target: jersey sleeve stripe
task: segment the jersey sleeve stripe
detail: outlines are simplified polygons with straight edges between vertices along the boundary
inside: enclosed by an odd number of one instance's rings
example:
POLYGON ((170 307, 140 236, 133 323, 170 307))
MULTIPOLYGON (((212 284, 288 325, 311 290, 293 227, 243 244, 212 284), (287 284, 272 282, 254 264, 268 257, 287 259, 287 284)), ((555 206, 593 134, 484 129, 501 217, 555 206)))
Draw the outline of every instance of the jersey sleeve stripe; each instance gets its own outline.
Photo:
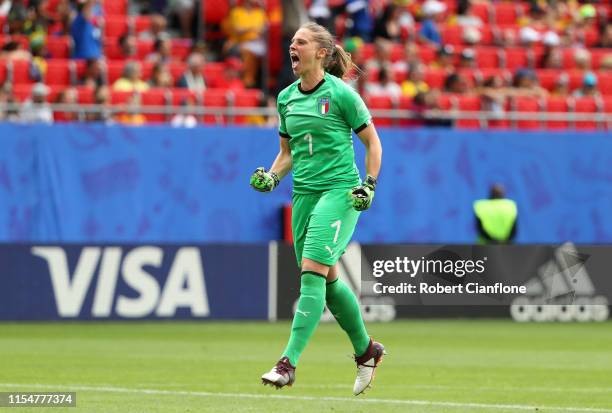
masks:
POLYGON ((291 137, 288 133, 284 132, 279 132, 279 135, 284 138, 289 139, 291 139, 291 137))
POLYGON ((357 133, 358 133, 365 129, 371 122, 367 122, 365 123, 359 127, 354 130, 356 134, 357 133))

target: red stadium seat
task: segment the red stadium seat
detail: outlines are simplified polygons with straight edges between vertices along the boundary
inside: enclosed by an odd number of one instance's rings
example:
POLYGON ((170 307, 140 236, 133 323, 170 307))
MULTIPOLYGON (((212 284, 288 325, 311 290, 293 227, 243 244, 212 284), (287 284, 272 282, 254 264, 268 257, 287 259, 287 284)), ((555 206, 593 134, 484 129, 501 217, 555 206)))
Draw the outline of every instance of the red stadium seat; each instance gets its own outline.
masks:
POLYGON ((126 61, 122 60, 108 60, 106 65, 107 67, 107 74, 108 84, 111 85, 118 79, 121 77, 126 61))
POLYGON ((9 64, 12 71, 12 79, 14 84, 28 84, 32 83, 32 79, 30 77, 30 62, 26 60, 12 60, 9 64))
POLYGON ((154 44, 153 40, 143 39, 139 39, 137 42, 137 54, 139 59, 141 60, 145 60, 149 54, 153 52, 154 44))
POLYGON ((118 38, 106 38, 104 44, 104 54, 106 58, 112 60, 116 60, 123 59, 120 45, 118 43, 118 38))
MULTIPOLYGON (((124 15, 106 15, 105 20, 104 33, 105 37, 109 37, 118 38, 127 33, 129 28, 128 23, 128 17, 124 15)), ((104 3, 114 3, 115 0, 107 1, 104 3)))
MULTIPOLYGON (((237 108, 256 108, 260 107, 262 100, 263 96, 261 91, 257 89, 246 89, 244 90, 240 90, 234 91, 232 96, 233 102, 233 106, 237 108)), ((243 124, 246 122, 247 116, 243 115, 235 115, 233 123, 238 124, 243 124)))
POLYGON ((598 81, 598 87, 600 91, 603 95, 612 95, 612 72, 608 71, 601 71, 597 73, 598 81))
POLYGON ((3 83, 7 80, 8 74, 7 61, 3 59, 1 60, 0 61, 0 84, 5 84, 3 83))
POLYGON ((204 67, 203 73, 206 83, 209 88, 214 88, 221 87, 224 83, 224 79, 225 65, 222 63, 207 63, 204 67))
POLYGON ((442 69, 429 69, 425 74, 424 79, 431 89, 442 89, 447 75, 446 71, 442 69))
MULTIPOLYGON (((476 95, 463 95, 461 96, 457 96, 457 108, 461 111, 479 111, 481 108, 481 101, 480 96, 476 95)), ((481 124, 479 118, 473 118, 465 119, 466 118, 457 120, 456 124, 458 128, 467 128, 471 129, 480 128, 481 124)))
POLYGON ((31 95, 33 84, 28 84, 22 83, 20 84, 14 84, 13 87, 13 95, 16 101, 19 102, 23 102, 29 99, 31 95))
POLYGON ((94 97, 95 89, 91 87, 79 86, 77 86, 76 89, 77 90, 78 102, 81 104, 93 104, 94 102, 94 97))
MULTIPOLYGON (((575 113, 587 113, 594 114, 598 112, 601 104, 598 100, 592 97, 577 97, 573 99, 572 104, 575 113)), ((596 129, 597 125, 595 121, 576 121, 575 124, 576 129, 596 129)))
POLYGON ((126 104, 129 100, 134 94, 136 92, 116 91, 111 91, 111 104, 114 105, 121 105, 126 104))
POLYGON ((462 26, 455 25, 451 26, 447 25, 442 27, 441 31, 441 35, 443 44, 450 44, 456 46, 462 45, 463 41, 462 35, 463 29, 462 31, 462 26))
POLYGON ((135 15, 137 16, 132 16, 132 22, 131 26, 134 28, 134 32, 137 33, 145 32, 149 30, 150 30, 151 24, 151 17, 147 15, 135 15))
MULTIPOLYGON (((166 89, 160 88, 154 88, 141 93, 141 102, 143 106, 166 106, 168 102, 166 89)), ((145 116, 148 122, 161 123, 167 121, 167 115, 162 113, 145 113, 145 116)))
MULTIPOLYGON (((215 107, 217 108, 221 107, 223 108, 228 106, 227 93, 226 89, 207 89, 203 94, 203 106, 207 108, 215 107)), ((226 119, 225 115, 217 114, 211 114, 209 115, 204 115, 203 119, 204 123, 209 124, 224 124, 226 119)))
POLYGON ((486 25, 492 21, 491 16, 492 13, 491 6, 488 2, 476 2, 472 3, 471 10, 471 14, 476 16, 480 18, 485 25, 486 25))
POLYGON ((504 56, 505 68, 513 71, 520 68, 525 68, 529 67, 528 55, 527 54, 527 49, 523 48, 506 48, 502 50, 502 55, 504 56))
MULTIPOLYGON (((393 99, 389 96, 370 96, 365 99, 368 103, 368 107, 372 110, 382 109, 383 110, 388 110, 393 109, 393 99)), ((375 117, 373 118, 375 125, 380 126, 391 126, 393 123, 393 119, 386 117, 375 117)))
POLYGON ((120 15, 127 15, 127 0, 103 0, 103 8, 105 16, 120 15))
POLYGON ((498 48, 492 47, 479 47, 475 49, 476 53, 476 60, 478 68, 496 68, 500 67, 500 63, 499 58, 500 52, 498 48))
POLYGON ((187 99, 193 99, 196 105, 200 105, 202 101, 202 97, 201 94, 196 93, 188 89, 184 88, 171 88, 167 90, 171 93, 170 100, 171 98, 170 104, 173 106, 179 106, 184 104, 187 99))
MULTIPOLYGON (((541 103, 539 99, 534 97, 528 96, 517 96, 513 98, 512 105, 512 109, 517 112, 534 114, 540 112, 541 103)), ((540 128, 541 124, 539 120, 517 120, 515 124, 520 129, 536 129, 540 128)))
POLYGON ((55 59, 64 59, 70 57, 71 43, 71 38, 68 36, 47 36, 46 41, 47 49, 51 57, 55 59))
POLYGON ((427 46, 421 45, 419 48, 418 52, 420 61, 426 64, 428 64, 434 61, 436 57, 436 50, 433 48, 427 46))
POLYGON ((183 74, 186 71, 187 67, 186 63, 181 61, 173 61, 168 64, 168 68, 175 84, 180 78, 183 74))
POLYGON ((186 39, 178 38, 176 39, 172 39, 172 48, 171 53, 173 58, 184 60, 188 57, 191 51, 193 44, 191 39, 186 39))
POLYGON ((67 85, 71 84, 70 64, 70 60, 60 59, 49 59, 47 62, 47 68, 45 76, 45 83, 48 85, 67 85))
POLYGON ((553 89, 557 80, 563 72, 559 70, 553 69, 536 69, 536 75, 538 79, 540 86, 549 91, 553 89))
POLYGON ((204 2, 204 7, 202 8, 203 18, 204 22, 208 24, 220 24, 225 17, 229 14, 229 6, 230 2, 226 0, 208 0, 204 2))
MULTIPOLYGON (((545 112, 558 112, 562 113, 568 111, 568 107, 567 98, 563 97, 548 97, 545 102, 545 112)), ((569 125, 567 120, 550 120, 546 122, 546 124, 548 129, 567 129, 569 125)))
POLYGON ((606 127, 608 131, 612 130, 612 96, 604 96, 602 99, 603 103, 602 108, 604 113, 606 113, 609 117, 610 115, 610 120, 608 121, 606 127))
POLYGON ((512 25, 516 24, 518 18, 521 13, 519 6, 514 2, 497 2, 493 4, 494 22, 498 25, 512 25))

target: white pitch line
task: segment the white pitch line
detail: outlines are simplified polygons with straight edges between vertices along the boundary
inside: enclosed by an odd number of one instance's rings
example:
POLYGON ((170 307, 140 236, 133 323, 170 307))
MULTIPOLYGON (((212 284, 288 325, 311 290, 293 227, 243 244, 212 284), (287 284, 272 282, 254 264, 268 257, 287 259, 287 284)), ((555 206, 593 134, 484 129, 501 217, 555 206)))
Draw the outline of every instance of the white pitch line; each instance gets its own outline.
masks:
POLYGON ((395 399, 335 397, 300 396, 267 394, 237 393, 221 393, 198 391, 187 391, 152 389, 131 388, 108 386, 58 385, 38 384, 0 383, 0 387, 20 388, 25 389, 20 391, 28 391, 28 388, 59 389, 63 390, 120 393, 156 395, 235 398, 270 399, 313 401, 328 401, 379 404, 414 405, 423 406, 461 408, 496 409, 523 410, 534 411, 538 409, 545 409, 549 411, 594 413, 612 413, 612 409, 603 408, 540 406, 513 404, 494 404, 417 400, 395 399))

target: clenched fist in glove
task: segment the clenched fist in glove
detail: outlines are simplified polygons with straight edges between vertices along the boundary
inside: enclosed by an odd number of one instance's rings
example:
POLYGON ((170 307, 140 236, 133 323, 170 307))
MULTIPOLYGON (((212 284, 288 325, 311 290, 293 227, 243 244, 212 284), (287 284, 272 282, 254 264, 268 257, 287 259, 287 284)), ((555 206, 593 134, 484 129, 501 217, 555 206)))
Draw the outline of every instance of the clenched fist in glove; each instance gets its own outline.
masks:
POLYGON ((371 205, 374 195, 377 183, 377 179, 367 174, 366 180, 359 186, 355 187, 351 189, 350 194, 352 201, 353 208, 358 211, 363 211, 368 209, 371 205))
POLYGON ((250 185, 256 190, 262 192, 269 192, 273 190, 279 184, 280 180, 277 174, 273 172, 268 172, 262 167, 258 167, 252 175, 250 179, 250 185))

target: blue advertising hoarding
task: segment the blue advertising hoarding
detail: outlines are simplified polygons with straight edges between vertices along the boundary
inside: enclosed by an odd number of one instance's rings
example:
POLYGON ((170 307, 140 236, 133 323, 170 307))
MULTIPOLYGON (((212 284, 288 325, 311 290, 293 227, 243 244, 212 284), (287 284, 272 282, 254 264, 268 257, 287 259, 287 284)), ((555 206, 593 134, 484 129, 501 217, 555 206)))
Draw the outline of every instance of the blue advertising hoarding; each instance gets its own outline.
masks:
POLYGON ((0 320, 38 320, 173 319, 266 319, 268 315, 268 245, 250 246, 208 245, 204 246, 174 245, 0 245, 0 261, 2 268, 2 278, 0 284, 0 320))

